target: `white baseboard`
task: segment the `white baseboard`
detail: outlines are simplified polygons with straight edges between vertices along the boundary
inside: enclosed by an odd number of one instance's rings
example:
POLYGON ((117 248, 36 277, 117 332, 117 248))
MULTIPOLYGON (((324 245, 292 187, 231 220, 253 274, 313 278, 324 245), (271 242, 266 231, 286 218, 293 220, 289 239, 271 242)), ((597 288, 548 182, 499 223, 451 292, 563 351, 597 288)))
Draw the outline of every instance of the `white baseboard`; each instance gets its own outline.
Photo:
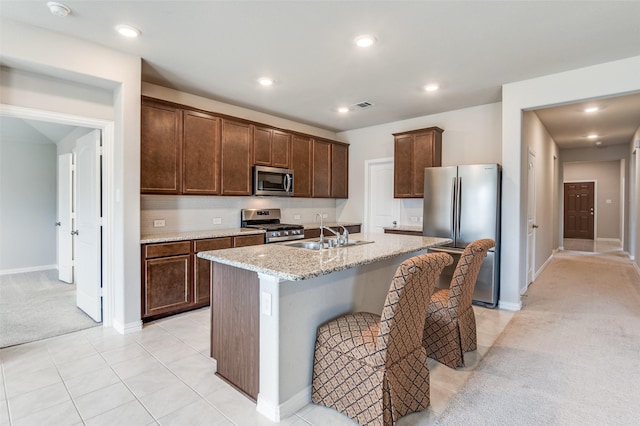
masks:
POLYGON ((521 302, 517 303, 513 303, 509 302, 499 301, 498 304, 498 309, 502 309, 512 311, 518 311, 522 309, 522 304, 521 302))
POLYGON ((640 276, 640 267, 637 263, 633 262, 633 265, 635 269, 638 273, 640 276))
POLYGON ((274 422, 279 422, 283 419, 292 415, 311 402, 311 386, 308 386, 280 405, 276 405, 269 401, 264 400, 258 395, 256 410, 265 417, 274 422))
POLYGON ((43 265, 31 267, 23 268, 10 269, 0 270, 0 275, 8 275, 22 273, 42 271, 46 270, 57 269, 57 265, 43 265))
POLYGON ((534 274, 534 281, 544 270, 550 263, 553 257, 554 252, 552 255, 547 258, 547 259, 539 269, 534 274))
POLYGON ((618 238, 602 238, 598 237, 597 239, 596 237, 596 241, 609 242, 615 242, 621 245, 622 243, 622 241, 618 238))
POLYGON ((126 334, 142 330, 142 321, 140 320, 131 323, 123 324, 118 321, 114 319, 113 322, 113 328, 121 334, 126 334))

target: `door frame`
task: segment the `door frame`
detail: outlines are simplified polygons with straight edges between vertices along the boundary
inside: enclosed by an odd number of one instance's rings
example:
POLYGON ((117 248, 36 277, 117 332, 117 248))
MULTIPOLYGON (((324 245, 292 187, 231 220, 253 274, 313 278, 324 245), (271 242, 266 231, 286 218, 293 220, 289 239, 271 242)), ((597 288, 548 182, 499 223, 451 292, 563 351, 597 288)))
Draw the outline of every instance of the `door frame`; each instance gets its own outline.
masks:
POLYGON ((115 190, 114 154, 115 140, 115 122, 112 121, 23 107, 4 104, 0 104, 0 114, 11 117, 98 129, 102 132, 102 147, 103 161, 102 172, 103 192, 102 197, 103 213, 102 222, 103 230, 102 251, 103 313, 103 327, 112 327, 115 309, 115 247, 116 237, 114 227, 114 216, 116 197, 115 190))
MULTIPOLYGON (((374 166, 389 163, 393 166, 395 158, 391 157, 377 159, 365 160, 365 165, 364 169, 365 173, 364 180, 364 209, 363 232, 371 232, 370 213, 371 206, 370 204, 371 176, 371 168, 374 166)), ((399 220, 399 211, 398 200, 394 198, 392 208, 392 215, 396 221, 399 220)), ((391 183, 393 186, 393 181, 391 183)))
POLYGON ((564 204, 564 199, 565 195, 564 190, 564 185, 567 183, 575 183, 594 182, 594 241, 598 240, 597 239, 598 231, 597 227, 598 207, 598 183, 597 179, 578 179, 564 180, 563 178, 562 187, 562 192, 560 195, 562 202, 562 211, 563 219, 562 228, 560 231, 560 235, 563 240, 564 238, 564 229, 565 225, 564 220, 564 214, 566 206, 564 204))

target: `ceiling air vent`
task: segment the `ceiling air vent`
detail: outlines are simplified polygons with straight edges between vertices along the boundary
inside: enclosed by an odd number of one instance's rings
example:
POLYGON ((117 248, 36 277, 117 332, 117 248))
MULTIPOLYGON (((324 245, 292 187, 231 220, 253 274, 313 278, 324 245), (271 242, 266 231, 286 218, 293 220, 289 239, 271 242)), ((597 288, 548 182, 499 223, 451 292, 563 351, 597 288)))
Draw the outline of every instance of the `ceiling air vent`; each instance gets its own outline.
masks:
POLYGON ((359 102, 353 105, 356 107, 358 107, 363 109, 368 108, 374 105, 370 102, 366 101, 361 101, 363 102, 359 102))

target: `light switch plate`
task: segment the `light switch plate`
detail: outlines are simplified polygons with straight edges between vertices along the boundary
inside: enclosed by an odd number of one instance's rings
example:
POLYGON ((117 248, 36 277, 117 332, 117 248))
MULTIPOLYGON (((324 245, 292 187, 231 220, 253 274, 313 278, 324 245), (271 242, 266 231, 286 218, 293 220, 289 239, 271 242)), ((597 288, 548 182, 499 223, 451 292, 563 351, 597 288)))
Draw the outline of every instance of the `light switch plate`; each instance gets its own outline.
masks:
POLYGON ((156 227, 165 227, 165 220, 163 219, 153 220, 153 226, 156 227))

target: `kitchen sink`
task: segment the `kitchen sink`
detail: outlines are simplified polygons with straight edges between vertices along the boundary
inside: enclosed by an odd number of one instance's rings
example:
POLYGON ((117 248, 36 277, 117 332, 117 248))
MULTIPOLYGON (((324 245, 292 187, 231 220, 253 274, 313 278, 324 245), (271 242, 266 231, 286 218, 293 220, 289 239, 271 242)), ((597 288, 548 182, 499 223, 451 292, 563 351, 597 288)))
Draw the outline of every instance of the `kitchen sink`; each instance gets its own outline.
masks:
POLYGON ((312 250, 316 250, 334 248, 346 248, 366 244, 373 243, 373 241, 353 240, 349 240, 346 244, 336 245, 336 239, 325 239, 325 241, 321 244, 319 240, 307 241, 300 241, 286 244, 287 246, 312 250))

